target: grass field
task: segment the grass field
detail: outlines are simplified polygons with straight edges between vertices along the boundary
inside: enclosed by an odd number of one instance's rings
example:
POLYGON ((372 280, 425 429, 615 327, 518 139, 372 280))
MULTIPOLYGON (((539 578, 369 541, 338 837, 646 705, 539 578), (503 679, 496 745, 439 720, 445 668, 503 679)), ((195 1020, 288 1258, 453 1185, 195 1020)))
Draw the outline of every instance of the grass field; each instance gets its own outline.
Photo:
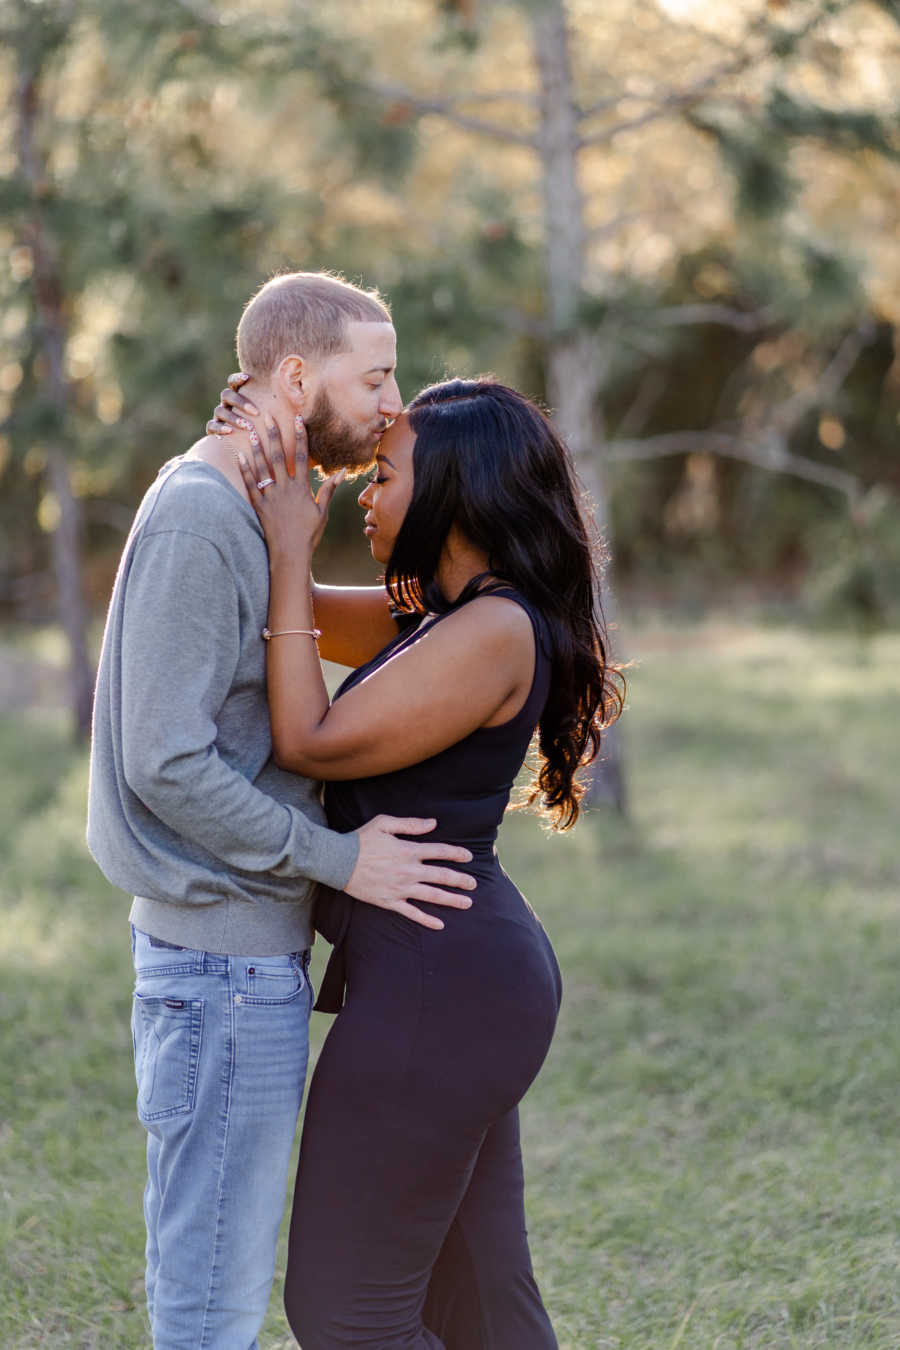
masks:
MULTIPOLYGON (((900 636, 883 636, 861 653, 853 639, 734 624, 638 631, 624 731, 633 810, 629 824, 591 816, 568 838, 547 838, 529 816, 510 817, 501 841, 504 863, 542 913, 567 978, 565 1010, 551 1057, 524 1108, 530 1227, 539 1279, 565 1350, 795 1350, 895 1350, 900 1344, 900 824, 900 636)), ((142 1135, 133 1112, 127 901, 100 879, 83 846, 85 757, 66 748, 55 718, 19 711, 0 723, 0 1205, 0 1345, 5 1350, 148 1350, 142 1299, 142 1135)), ((291 1346, 276 1289, 262 1350, 291 1346)))

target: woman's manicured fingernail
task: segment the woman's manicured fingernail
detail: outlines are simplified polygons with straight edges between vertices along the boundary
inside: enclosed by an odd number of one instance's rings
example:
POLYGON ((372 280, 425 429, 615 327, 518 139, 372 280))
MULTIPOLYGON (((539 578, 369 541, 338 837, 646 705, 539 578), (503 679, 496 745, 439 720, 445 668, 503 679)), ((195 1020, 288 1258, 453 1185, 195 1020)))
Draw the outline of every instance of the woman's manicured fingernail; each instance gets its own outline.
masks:
POLYGON ((251 432, 253 428, 251 423, 242 417, 237 417, 235 420, 237 425, 242 429, 251 432))
POLYGON ((260 448, 260 439, 254 428, 253 430, 251 430, 249 438, 252 446, 255 448, 260 448))
POLYGON ((216 428, 214 434, 219 436, 232 434, 233 428, 224 423, 216 423, 216 428))
POLYGON ((252 416, 259 416, 260 414, 258 409, 253 403, 246 399, 242 405, 243 410, 250 414, 252 416))
POLYGON ((295 417, 295 430, 299 432, 299 431, 303 430, 304 425, 302 416, 298 412, 295 417))
POLYGON ((249 468, 248 462, 243 452, 239 451, 237 453, 237 458, 239 463, 242 468, 249 468))
POLYGON ((265 427, 271 432, 275 427, 275 423, 273 418, 270 413, 266 412, 263 419, 265 427))

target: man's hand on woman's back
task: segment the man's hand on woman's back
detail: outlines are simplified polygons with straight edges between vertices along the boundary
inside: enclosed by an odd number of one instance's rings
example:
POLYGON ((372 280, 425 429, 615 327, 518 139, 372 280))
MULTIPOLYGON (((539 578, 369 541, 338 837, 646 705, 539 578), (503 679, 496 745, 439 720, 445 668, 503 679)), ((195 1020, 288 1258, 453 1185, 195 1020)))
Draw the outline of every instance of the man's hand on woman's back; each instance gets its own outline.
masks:
POLYGON ((444 862, 466 862, 471 860, 472 854, 463 847, 445 843, 414 842, 396 837, 400 835, 425 835, 436 827, 435 819, 406 818, 378 815, 356 831, 360 845, 358 859, 345 890, 352 897, 402 915, 428 928, 440 930, 444 926, 441 920, 409 903, 415 900, 461 909, 470 908, 472 900, 460 891, 475 889, 475 879, 466 873, 453 868, 433 865, 436 860, 444 862), (460 889, 445 890, 447 886, 460 889))

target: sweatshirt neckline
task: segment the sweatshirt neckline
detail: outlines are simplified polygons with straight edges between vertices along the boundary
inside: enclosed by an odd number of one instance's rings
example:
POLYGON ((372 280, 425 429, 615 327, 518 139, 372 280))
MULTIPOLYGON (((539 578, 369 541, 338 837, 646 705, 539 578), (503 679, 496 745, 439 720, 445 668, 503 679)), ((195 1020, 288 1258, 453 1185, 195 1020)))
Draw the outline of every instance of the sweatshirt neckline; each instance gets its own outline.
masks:
MULTIPOLYGON (((214 481, 222 486, 237 499, 259 526, 258 518, 249 501, 242 495, 221 470, 207 461, 199 459, 187 459, 186 454, 182 454, 174 457, 167 463, 173 466, 173 470, 185 468, 206 471, 202 476, 211 476, 214 481)), ((166 464, 161 472, 165 470, 166 464)))

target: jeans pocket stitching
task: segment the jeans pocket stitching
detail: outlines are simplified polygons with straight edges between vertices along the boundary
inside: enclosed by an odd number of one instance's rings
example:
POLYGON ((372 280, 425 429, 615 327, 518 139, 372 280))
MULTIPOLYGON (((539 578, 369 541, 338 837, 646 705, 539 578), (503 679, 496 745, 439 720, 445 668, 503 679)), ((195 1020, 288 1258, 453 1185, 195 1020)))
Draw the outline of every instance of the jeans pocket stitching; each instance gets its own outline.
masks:
POLYGON ((242 1005, 261 1006, 286 1006, 298 1000, 310 987, 309 983, 299 971, 300 985, 288 995, 280 996, 272 996, 244 993, 240 995, 240 1001, 242 1005))
MULTIPOLYGON (((142 1039, 140 1061, 136 1058, 136 1074, 138 1093, 138 1117, 145 1122, 153 1122, 191 1113, 195 1105, 204 1015, 204 999, 177 1000, 160 996, 147 996, 135 992, 134 999, 135 1010, 142 1023, 142 1039), (168 1005, 172 1011, 181 1011, 172 1007, 173 1002, 182 1004, 185 1015, 183 1032, 187 1035, 186 1060, 180 1063, 182 1085, 175 1102, 154 1110, 147 1109, 155 1090, 161 1052, 164 1044, 176 1031, 172 1030, 161 1040, 151 1005, 168 1005), (152 1066, 153 1074, 149 1094, 146 1087, 153 1047, 151 1038, 155 1038, 157 1044, 152 1066)), ((177 1019, 167 1018, 170 1024, 177 1019)))

